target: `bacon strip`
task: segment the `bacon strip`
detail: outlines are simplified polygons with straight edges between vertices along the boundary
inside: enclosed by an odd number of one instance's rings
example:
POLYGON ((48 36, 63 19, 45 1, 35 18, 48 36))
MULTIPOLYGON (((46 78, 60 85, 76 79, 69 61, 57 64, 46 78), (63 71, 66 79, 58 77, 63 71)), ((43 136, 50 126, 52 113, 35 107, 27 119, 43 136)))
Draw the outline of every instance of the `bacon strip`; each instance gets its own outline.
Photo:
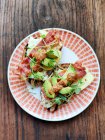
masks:
POLYGON ((73 64, 74 69, 75 67, 76 73, 76 78, 78 79, 83 77, 87 74, 86 73, 85 69, 86 71, 85 67, 83 67, 81 62, 75 62, 77 63, 73 64))
POLYGON ((15 73, 18 74, 28 76, 30 74, 31 74, 30 64, 30 60, 27 56, 26 58, 23 58, 22 62, 20 64, 17 69, 15 73))
POLYGON ((52 42, 57 38, 59 42, 60 41, 60 37, 57 35, 57 31, 55 30, 51 30, 47 32, 49 33, 45 36, 47 37, 43 39, 38 45, 38 46, 42 46, 50 44, 52 42), (46 44, 45 45, 45 43, 46 43, 46 44))
POLYGON ((30 57, 34 58, 32 57, 36 58, 36 60, 40 62, 42 60, 45 58, 46 58, 46 51, 43 49, 39 51, 35 49, 33 49, 30 54, 30 57))

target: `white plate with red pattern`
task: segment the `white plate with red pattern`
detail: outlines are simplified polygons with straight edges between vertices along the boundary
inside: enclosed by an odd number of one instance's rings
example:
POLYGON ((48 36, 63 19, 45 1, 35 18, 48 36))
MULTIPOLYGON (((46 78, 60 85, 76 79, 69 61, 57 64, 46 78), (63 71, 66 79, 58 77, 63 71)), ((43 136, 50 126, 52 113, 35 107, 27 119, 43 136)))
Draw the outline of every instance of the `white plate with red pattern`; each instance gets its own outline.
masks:
POLYGON ((75 33, 64 29, 56 28, 48 28, 44 30, 50 30, 55 29, 60 35, 64 43, 64 47, 68 48, 64 50, 64 54, 63 54, 61 62, 67 62, 71 63, 79 59, 83 64, 83 65, 87 67, 94 77, 94 81, 85 89, 78 95, 74 95, 70 102, 67 104, 62 105, 62 107, 58 109, 58 110, 54 112, 50 112, 41 105, 40 97, 40 93, 34 94, 30 94, 30 93, 27 88, 27 84, 23 81, 16 75, 12 72, 12 71, 18 67, 20 60, 21 62, 22 55, 24 48, 28 42, 28 41, 31 36, 35 37, 38 32, 38 31, 31 34, 24 39, 18 44, 11 57, 9 62, 8 69, 8 79, 9 87, 11 91, 13 97, 19 106, 25 111, 29 114, 37 118, 48 121, 60 121, 72 118, 77 115, 84 111, 91 103, 96 95, 99 87, 100 79, 100 68, 98 60, 96 55, 91 46, 81 37, 75 33))

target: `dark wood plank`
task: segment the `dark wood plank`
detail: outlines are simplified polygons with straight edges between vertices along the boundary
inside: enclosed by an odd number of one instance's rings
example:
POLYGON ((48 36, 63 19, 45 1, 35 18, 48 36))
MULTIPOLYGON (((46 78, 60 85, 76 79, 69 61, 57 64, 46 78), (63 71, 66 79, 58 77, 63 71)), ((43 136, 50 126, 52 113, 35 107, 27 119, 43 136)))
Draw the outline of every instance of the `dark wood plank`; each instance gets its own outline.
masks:
POLYGON ((62 140, 104 140, 105 138, 105 95, 104 97, 105 91, 105 38, 105 0, 19 0, 0 0, 0 114, 1 112, 0 121, 0 140, 44 140, 48 139, 55 140, 61 139, 62 140), (97 55, 99 59, 101 67, 101 82, 98 94, 88 109, 76 117, 67 121, 51 123, 53 122, 45 122, 32 117, 23 111, 15 102, 12 97, 8 86, 7 79, 7 68, 10 56, 16 46, 24 37, 33 32, 39 29, 48 27, 58 27, 67 29, 75 32, 82 36, 91 44, 97 55))

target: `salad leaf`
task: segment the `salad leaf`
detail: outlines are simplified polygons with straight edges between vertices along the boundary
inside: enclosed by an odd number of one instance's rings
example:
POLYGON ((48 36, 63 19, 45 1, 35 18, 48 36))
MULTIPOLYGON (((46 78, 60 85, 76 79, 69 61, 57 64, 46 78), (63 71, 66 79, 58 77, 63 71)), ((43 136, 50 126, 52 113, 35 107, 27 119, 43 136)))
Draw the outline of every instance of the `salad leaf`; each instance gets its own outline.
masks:
POLYGON ((46 58, 43 60, 42 60, 41 64, 48 67, 54 67, 56 65, 56 61, 54 59, 46 58))
POLYGON ((81 91, 81 87, 80 89, 78 84, 71 85, 72 89, 73 87, 73 92, 77 94, 81 91))
POLYGON ((62 101, 66 101, 68 99, 66 97, 60 94, 54 99, 54 102, 59 105, 63 104, 62 103, 62 101))
POLYGON ((61 103, 61 98, 60 97, 56 97, 54 100, 56 104, 60 105, 61 103))
POLYGON ((60 94, 59 93, 59 97, 64 101, 68 100, 67 99, 66 97, 60 94))
POLYGON ((43 80, 44 76, 42 72, 37 72, 35 73, 34 74, 34 79, 36 79, 43 80))
POLYGON ((78 85, 76 84, 74 84, 70 86, 74 89, 76 89, 78 85))
POLYGON ((70 80, 67 84, 67 86, 70 86, 71 84, 70 80))
POLYGON ((31 75, 27 78, 31 78, 37 80, 43 80, 44 78, 44 74, 41 72, 35 72, 31 73, 31 75))

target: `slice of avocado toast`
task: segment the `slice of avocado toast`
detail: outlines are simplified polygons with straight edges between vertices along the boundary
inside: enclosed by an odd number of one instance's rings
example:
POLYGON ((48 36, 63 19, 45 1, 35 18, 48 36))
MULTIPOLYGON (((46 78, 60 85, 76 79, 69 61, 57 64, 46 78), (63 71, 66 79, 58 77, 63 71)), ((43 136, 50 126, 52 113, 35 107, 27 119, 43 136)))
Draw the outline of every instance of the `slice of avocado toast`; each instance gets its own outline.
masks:
MULTIPOLYGON (((81 69, 82 66, 78 68, 80 68, 80 72, 81 72, 81 70, 83 74, 83 77, 82 78, 78 78, 72 83, 69 81, 67 81, 68 74, 72 74, 76 75, 77 72, 75 67, 73 66, 75 65, 70 64, 68 68, 67 67, 66 71, 65 71, 65 67, 63 70, 57 69, 55 73, 50 77, 49 81, 50 87, 49 89, 53 88, 52 89, 52 91, 56 91, 55 89, 55 88, 60 90, 57 91, 58 92, 54 92, 54 93, 53 97, 50 97, 49 94, 45 93, 47 97, 51 99, 50 101, 49 99, 50 107, 51 108, 56 106, 54 105, 58 105, 58 106, 65 103, 66 102, 68 102, 73 94, 79 94, 81 90, 85 89, 87 86, 91 84, 91 83, 94 79, 93 75, 85 68, 83 68, 83 71, 82 70, 81 69), (59 77, 58 75, 63 71, 64 71, 66 72, 63 75, 59 77), (86 71, 86 73, 84 76, 84 72, 83 72, 84 71, 86 71), (62 85, 59 85, 60 84, 62 85)), ((49 90, 47 90, 47 93, 48 93, 49 90)), ((48 85, 47 83, 46 86, 48 85)))

